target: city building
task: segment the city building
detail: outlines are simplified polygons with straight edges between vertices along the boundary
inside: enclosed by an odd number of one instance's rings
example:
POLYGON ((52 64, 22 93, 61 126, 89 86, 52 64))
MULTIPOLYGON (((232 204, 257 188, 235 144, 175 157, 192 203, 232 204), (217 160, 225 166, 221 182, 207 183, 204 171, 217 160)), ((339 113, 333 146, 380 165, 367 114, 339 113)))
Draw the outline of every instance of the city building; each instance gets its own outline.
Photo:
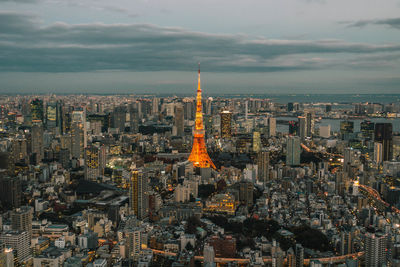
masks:
POLYGON ((147 179, 141 170, 134 170, 131 172, 130 187, 129 196, 129 200, 131 212, 135 215, 140 219, 147 217, 148 213, 148 187, 147 189, 148 183, 147 179))
POLYGON ((286 165, 291 166, 295 166, 300 165, 300 152, 301 154, 300 145, 300 139, 297 137, 293 136, 289 136, 287 140, 287 144, 286 149, 287 149, 286 158, 286 165))
POLYGON ((392 127, 392 123, 376 123, 375 126, 375 130, 374 141, 382 144, 382 157, 383 161, 387 161, 392 160, 393 156, 393 142, 392 137, 393 139, 392 127))
POLYGON ((226 110, 225 110, 220 113, 221 125, 220 130, 221 134, 221 138, 226 139, 230 139, 232 136, 232 114, 230 111, 226 110))

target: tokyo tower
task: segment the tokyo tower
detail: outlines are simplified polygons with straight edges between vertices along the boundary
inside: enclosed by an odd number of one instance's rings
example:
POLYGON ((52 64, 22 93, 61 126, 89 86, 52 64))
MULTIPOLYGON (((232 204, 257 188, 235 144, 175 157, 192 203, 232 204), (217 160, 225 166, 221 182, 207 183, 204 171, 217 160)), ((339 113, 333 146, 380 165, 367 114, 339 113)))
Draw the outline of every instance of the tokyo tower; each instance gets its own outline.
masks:
POLYGON ((207 168, 211 167, 215 169, 216 168, 210 157, 207 152, 204 136, 205 132, 203 123, 202 100, 202 94, 200 78, 200 65, 199 63, 198 76, 198 84, 196 102, 196 111, 195 128, 193 132, 193 137, 194 135, 192 150, 188 160, 193 163, 194 167, 207 168))

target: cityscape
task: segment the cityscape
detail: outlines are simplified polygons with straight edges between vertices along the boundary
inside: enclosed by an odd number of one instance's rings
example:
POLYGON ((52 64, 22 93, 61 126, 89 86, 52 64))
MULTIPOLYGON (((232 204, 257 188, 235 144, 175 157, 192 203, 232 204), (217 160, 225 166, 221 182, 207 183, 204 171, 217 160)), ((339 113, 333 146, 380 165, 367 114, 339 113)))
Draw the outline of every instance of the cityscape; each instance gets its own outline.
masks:
POLYGON ((365 267, 400 267, 400 1, 334 0, 201 0, 0 0, 0 267, 365 267))

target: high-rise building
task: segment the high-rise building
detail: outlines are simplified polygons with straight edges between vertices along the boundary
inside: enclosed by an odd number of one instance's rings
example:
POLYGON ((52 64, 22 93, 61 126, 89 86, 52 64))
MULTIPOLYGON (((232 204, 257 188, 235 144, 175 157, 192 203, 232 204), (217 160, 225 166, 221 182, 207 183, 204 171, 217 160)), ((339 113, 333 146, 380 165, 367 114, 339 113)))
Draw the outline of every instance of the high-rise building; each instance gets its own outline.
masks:
POLYGON ((268 135, 269 137, 274 136, 276 136, 276 119, 272 117, 269 117, 268 120, 268 135))
POLYGON ((204 257, 204 267, 214 267, 215 265, 215 254, 213 246, 206 244, 204 247, 203 253, 204 257))
POLYGON ((365 266, 368 267, 377 267, 382 266, 387 263, 387 250, 388 236, 387 234, 379 233, 371 233, 367 232, 365 236, 365 266))
POLYGON ((84 125, 82 123, 74 122, 73 124, 72 122, 71 133, 71 151, 72 157, 77 158, 82 158, 84 154, 84 149, 86 146, 86 137, 84 125))
POLYGON ((295 249, 295 265, 296 267, 300 267, 304 266, 304 249, 301 244, 296 244, 295 249))
POLYGON ((229 111, 225 110, 220 113, 221 123, 220 122, 221 130, 221 138, 228 139, 230 139, 232 136, 232 113, 229 111))
POLYGON ((115 128, 119 129, 120 132, 124 132, 125 128, 126 116, 127 110, 125 106, 119 106, 115 108, 112 114, 112 122, 113 128, 115 128))
POLYGON ((37 98, 33 100, 32 100, 30 104, 32 120, 32 122, 43 122, 44 118, 44 114, 43 101, 37 98))
POLYGON ((104 175, 105 164, 106 158, 106 153, 104 145, 99 148, 95 146, 90 146, 86 148, 85 149, 85 179, 95 181, 99 177, 103 175, 104 175))
POLYGON ((294 109, 294 104, 292 102, 288 102, 290 103, 287 103, 287 110, 288 112, 292 112, 294 109))
POLYGON ((202 101, 202 92, 200 78, 200 67, 198 73, 198 85, 196 101, 196 113, 195 128, 193 132, 194 137, 193 141, 192 150, 190 155, 188 159, 196 167, 204 168, 208 168, 213 167, 211 168, 217 169, 216 168, 209 155, 208 155, 204 136, 205 134, 203 122, 202 101))
POLYGON ((307 112, 305 116, 306 118, 306 136, 311 138, 314 133, 314 114, 310 112, 307 112))
POLYGON ((174 126, 176 129, 176 136, 183 136, 184 134, 184 112, 183 105, 180 103, 179 103, 175 105, 174 112, 174 126))
POLYGON ((14 252, 14 256, 17 263, 17 264, 21 264, 27 261, 32 257, 30 249, 30 237, 28 232, 26 231, 18 231, 10 230, 3 232, 0 236, 0 242, 4 243, 6 247, 10 247, 12 248, 14 252))
POLYGON ((290 121, 288 122, 289 126, 289 135, 293 135, 294 136, 299 135, 299 122, 297 121, 290 121))
POLYGON ((269 152, 265 151, 262 151, 258 153, 257 163, 258 167, 258 181, 263 183, 265 185, 266 182, 269 181, 269 152))
POLYGON ((360 130, 362 134, 363 138, 369 139, 373 139, 374 134, 375 124, 373 122, 369 121, 364 121, 360 123, 360 130))
POLYGON ((129 227, 125 229, 124 228, 124 233, 126 240, 128 256, 129 259, 137 259, 139 256, 141 249, 141 229, 137 227, 129 227))
POLYGON ((374 158, 373 158, 375 163, 380 164, 383 162, 383 148, 382 143, 378 142, 374 142, 374 158))
POLYGON ((393 142, 392 137, 393 139, 392 127, 392 123, 376 123, 375 126, 375 130, 374 141, 382 144, 382 150, 383 158, 382 156, 383 161, 388 161, 392 160, 393 156, 393 142))
POLYGON ((14 163, 27 163, 28 161, 28 144, 26 139, 24 138, 15 138, 12 143, 12 151, 13 155, 14 163))
POLYGON ((34 164, 38 164, 39 163, 43 160, 44 155, 43 128, 42 126, 36 123, 32 126, 31 135, 31 152, 34 157, 34 164))
POLYGON ((21 203, 21 193, 22 195, 21 183, 20 179, 17 177, 0 177, 0 199, 2 203, 3 206, 9 208, 9 209, 13 208, 17 208, 20 207, 21 203))
POLYGON ((300 141, 299 137, 293 136, 289 136, 287 142, 287 146, 286 161, 286 165, 291 166, 295 166, 300 165, 300 152, 301 154, 300 145, 300 141))
POLYGON ((22 207, 14 209, 11 213, 11 222, 12 230, 24 231, 28 231, 30 238, 32 235, 32 224, 33 212, 33 208, 29 206, 22 206, 22 207))
POLYGON ((322 124, 319 128, 319 135, 324 138, 328 138, 330 137, 330 133, 331 129, 330 125, 322 126, 322 124))
POLYGON ((307 130, 306 117, 302 116, 299 116, 298 119, 298 137, 299 135, 301 139, 304 139, 307 135, 307 130))
POLYGON ((354 132, 354 122, 352 121, 341 121, 340 124, 340 133, 343 135, 350 134, 354 132))
POLYGON ((46 110, 45 114, 46 120, 46 128, 48 129, 52 129, 56 127, 57 125, 57 119, 58 115, 60 115, 57 109, 58 107, 57 102, 48 102, 46 106, 46 110))
POLYGON ((352 231, 344 230, 341 233, 340 251, 341 255, 344 255, 353 253, 353 242, 354 244, 353 237, 354 233, 352 231))
POLYGON ((239 182, 239 200, 242 204, 247 206, 250 207, 253 205, 253 190, 254 186, 253 182, 252 182, 243 181, 239 182))
POLYGON ((392 141, 393 139, 393 158, 396 159, 400 159, 400 135, 395 135, 397 136, 393 136, 392 141))
POLYGON ((130 196, 129 194, 130 208, 132 213, 138 217, 136 218, 142 219, 148 215, 148 202, 147 198, 148 194, 148 182, 145 176, 142 171, 138 170, 133 170, 131 174, 130 187, 130 196))
POLYGON ((261 137, 260 132, 256 131, 254 131, 253 134, 253 152, 255 153, 259 153, 257 152, 261 151, 261 137))

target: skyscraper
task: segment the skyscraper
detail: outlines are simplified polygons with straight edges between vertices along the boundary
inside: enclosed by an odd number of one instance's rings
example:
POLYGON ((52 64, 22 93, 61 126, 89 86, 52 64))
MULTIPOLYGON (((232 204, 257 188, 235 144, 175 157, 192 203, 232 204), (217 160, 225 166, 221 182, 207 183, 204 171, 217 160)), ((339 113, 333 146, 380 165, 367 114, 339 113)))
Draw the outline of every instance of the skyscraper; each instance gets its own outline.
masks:
POLYGON ((258 153, 257 163, 258 167, 258 178, 259 182, 262 182, 265 186, 265 181, 266 183, 269 179, 269 152, 266 151, 262 151, 258 153))
POLYGON ((4 243, 7 247, 11 247, 14 251, 14 256, 18 264, 22 264, 24 262, 28 261, 32 256, 30 250, 30 237, 28 232, 26 231, 18 231, 11 230, 3 232, 0 236, 0 242, 4 243))
POLYGON ((22 206, 22 207, 14 209, 11 213, 11 222, 12 230, 24 231, 28 231, 30 238, 32 235, 32 224, 33 212, 33 208, 29 206, 22 206))
POLYGON ((179 136, 183 136, 184 134, 184 112, 183 105, 180 103, 179 103, 175 105, 174 112, 174 126, 176 129, 176 135, 179 136))
POLYGON ((300 152, 301 154, 300 147, 300 141, 299 137, 291 136, 289 136, 287 142, 286 164, 286 165, 291 166, 295 166, 300 165, 300 152))
POLYGON ((254 131, 253 134, 253 152, 258 153, 261 149, 261 137, 260 132, 256 131, 254 131))
POLYGON ((297 121, 290 121, 288 122, 289 126, 289 134, 294 136, 299 135, 299 122, 297 121))
POLYGON ((354 122, 352 121, 341 121, 340 124, 340 133, 343 135, 350 134, 354 132, 354 122))
POLYGON ((88 180, 93 180, 91 181, 97 180, 98 177, 104 175, 105 161, 106 153, 104 145, 99 148, 95 146, 91 146, 86 148, 85 149, 85 179, 88 180))
POLYGON ((383 266, 387 261, 386 256, 387 258, 387 248, 388 236, 387 234, 379 233, 366 233, 365 238, 365 266, 368 267, 376 267, 383 266))
POLYGON ((200 78, 200 68, 199 66, 198 75, 198 85, 196 103, 196 111, 195 128, 193 133, 194 137, 193 141, 192 150, 190 155, 188 159, 195 167, 206 168, 211 168, 209 167, 216 168, 214 164, 209 156, 207 152, 204 135, 205 133, 203 123, 202 100, 202 94, 200 78))
POLYGON ((373 139, 374 133, 375 124, 373 122, 369 121, 364 121, 360 123, 360 130, 362 134, 363 137, 367 139, 373 139))
POLYGON ((298 267, 303 267, 304 265, 304 249, 301 244, 296 244, 295 251, 295 266, 298 267))
POLYGON ((221 129, 221 138, 228 139, 232 137, 232 113, 229 111, 225 110, 220 113, 221 121, 221 125, 220 123, 221 129))
POLYGON ((375 126, 375 130, 374 141, 382 144, 382 156, 383 154, 382 160, 384 161, 388 161, 392 160, 393 156, 393 142, 392 138, 393 138, 392 128, 392 124, 390 123, 376 123, 375 126))
POLYGON ((10 209, 11 208, 16 208, 20 207, 21 203, 21 197, 22 191, 21 186, 21 182, 19 177, 0 177, 0 200, 2 203, 2 205, 10 209))
POLYGON ((268 120, 268 135, 269 137, 277 135, 276 134, 276 119, 272 117, 269 117, 268 120))
POLYGON ((313 113, 309 112, 307 112, 305 118, 306 116, 306 136, 311 138, 314 133, 314 117, 313 113))
POLYGON ((298 137, 299 135, 301 139, 304 139, 307 135, 305 134, 307 134, 306 117, 302 116, 299 116, 298 119, 298 137))
POLYGON ((79 158, 83 157, 84 151, 85 146, 86 148, 86 139, 84 127, 82 123, 74 122, 73 124, 72 122, 71 133, 71 151, 72 157, 79 158))
POLYGON ((148 183, 146 178, 142 171, 138 170, 133 170, 131 174, 130 187, 130 193, 129 197, 130 205, 131 212, 137 216, 137 218, 142 219, 148 215, 147 187, 148 183))
POLYGON ((43 126, 37 123, 33 123, 35 124, 32 126, 31 139, 31 152, 34 157, 35 162, 33 164, 37 164, 41 162, 44 156, 43 136, 43 126))
POLYGON ((39 121, 43 122, 44 116, 43 101, 37 98, 33 100, 32 100, 30 104, 32 120, 32 122, 39 122, 39 121))

